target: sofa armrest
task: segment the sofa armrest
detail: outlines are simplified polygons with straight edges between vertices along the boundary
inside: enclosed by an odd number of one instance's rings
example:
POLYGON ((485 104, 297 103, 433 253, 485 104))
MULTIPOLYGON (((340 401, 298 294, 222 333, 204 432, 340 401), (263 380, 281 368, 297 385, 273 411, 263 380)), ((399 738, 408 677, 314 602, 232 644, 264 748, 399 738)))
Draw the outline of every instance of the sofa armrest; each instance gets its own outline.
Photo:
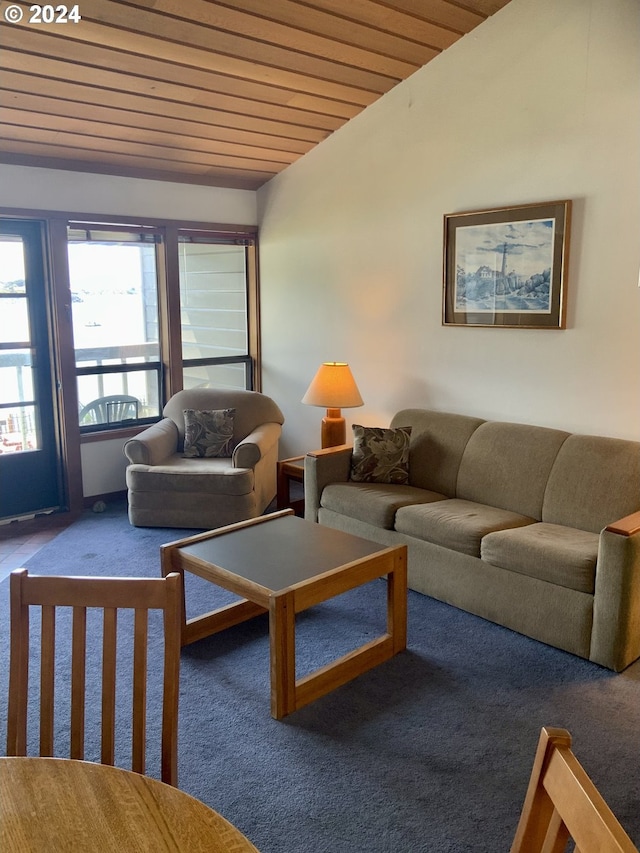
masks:
POLYGON ((282 428, 279 423, 271 422, 260 425, 236 445, 232 454, 233 466, 237 468, 254 468, 258 463, 279 440, 282 428))
POLYGON ((640 511, 629 515, 607 526, 604 530, 624 536, 630 536, 640 532, 640 511))
POLYGON ((125 442, 123 450, 130 463, 139 464, 155 465, 159 464, 177 452, 179 436, 176 424, 171 419, 165 418, 141 432, 136 436, 125 442))
POLYGON ((604 529, 600 535, 597 563, 594 599, 590 659, 615 671, 621 671, 640 656, 640 531, 636 527, 640 514, 636 513, 604 529), (618 527, 621 532, 614 532, 618 527))
POLYGON ((336 482, 348 482, 350 473, 352 452, 353 448, 349 445, 340 445, 340 446, 309 452, 305 458, 304 467, 305 519, 312 521, 317 521, 322 491, 328 484, 336 482))

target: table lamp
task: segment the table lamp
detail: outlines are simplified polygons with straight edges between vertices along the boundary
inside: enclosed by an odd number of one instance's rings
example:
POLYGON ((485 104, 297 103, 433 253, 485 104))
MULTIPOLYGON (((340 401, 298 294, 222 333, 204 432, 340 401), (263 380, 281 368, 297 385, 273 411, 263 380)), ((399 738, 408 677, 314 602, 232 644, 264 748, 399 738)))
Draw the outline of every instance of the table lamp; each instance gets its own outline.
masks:
POLYGON ((302 403, 326 408, 326 416, 322 419, 321 440, 322 448, 337 446, 346 443, 346 424, 340 408, 358 407, 363 405, 363 401, 348 364, 333 362, 328 362, 321 365, 302 399, 302 403))

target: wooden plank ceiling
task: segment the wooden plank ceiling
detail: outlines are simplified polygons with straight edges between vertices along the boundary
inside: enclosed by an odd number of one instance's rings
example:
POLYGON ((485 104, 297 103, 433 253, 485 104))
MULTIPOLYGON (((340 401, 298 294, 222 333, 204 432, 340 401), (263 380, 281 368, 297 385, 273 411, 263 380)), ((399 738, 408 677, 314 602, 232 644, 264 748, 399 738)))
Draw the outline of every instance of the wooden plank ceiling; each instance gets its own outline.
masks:
POLYGON ((1 22, 0 81, 0 162, 248 189, 259 187, 506 4, 509 0, 204 0, 80 0, 80 23, 30 23, 32 3, 12 0, 24 13, 21 23, 1 22))

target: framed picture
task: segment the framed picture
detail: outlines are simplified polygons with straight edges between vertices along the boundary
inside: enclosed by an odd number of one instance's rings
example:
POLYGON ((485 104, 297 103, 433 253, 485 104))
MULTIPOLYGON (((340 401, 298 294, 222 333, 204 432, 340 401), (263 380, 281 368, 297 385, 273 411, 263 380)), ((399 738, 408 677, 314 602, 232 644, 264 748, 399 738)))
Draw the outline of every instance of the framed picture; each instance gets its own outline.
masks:
POLYGON ((564 329, 566 320, 566 287, 571 201, 564 200, 550 202, 444 215, 444 262, 443 325, 482 326, 490 327, 564 329))

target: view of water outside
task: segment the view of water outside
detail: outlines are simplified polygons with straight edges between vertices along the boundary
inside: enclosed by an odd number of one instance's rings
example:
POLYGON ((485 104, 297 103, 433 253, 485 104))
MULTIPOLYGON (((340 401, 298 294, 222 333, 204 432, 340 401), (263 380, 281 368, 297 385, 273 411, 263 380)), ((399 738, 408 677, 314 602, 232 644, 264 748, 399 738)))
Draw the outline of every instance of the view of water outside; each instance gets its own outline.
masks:
MULTIPOLYGON (((145 269, 155 285, 155 250, 153 246, 92 242, 70 242, 68 251, 71 288, 74 341, 77 366, 133 363, 158 358, 157 317, 148 315, 150 305, 144 291, 145 269)), ((80 408, 99 398, 110 395, 128 394, 140 401, 139 416, 158 413, 156 395, 156 373, 141 372, 79 376, 78 387, 80 408)))
POLYGON ((141 252, 139 246, 106 245, 94 243, 70 243, 68 252, 72 299, 74 342, 76 350, 103 347, 117 347, 145 342, 144 308, 141 296, 142 290, 141 252))
POLYGON ((5 286, 8 282, 20 280, 24 281, 24 260, 23 245, 20 239, 14 238, 0 241, 0 274, 3 292, 7 292, 5 286))

